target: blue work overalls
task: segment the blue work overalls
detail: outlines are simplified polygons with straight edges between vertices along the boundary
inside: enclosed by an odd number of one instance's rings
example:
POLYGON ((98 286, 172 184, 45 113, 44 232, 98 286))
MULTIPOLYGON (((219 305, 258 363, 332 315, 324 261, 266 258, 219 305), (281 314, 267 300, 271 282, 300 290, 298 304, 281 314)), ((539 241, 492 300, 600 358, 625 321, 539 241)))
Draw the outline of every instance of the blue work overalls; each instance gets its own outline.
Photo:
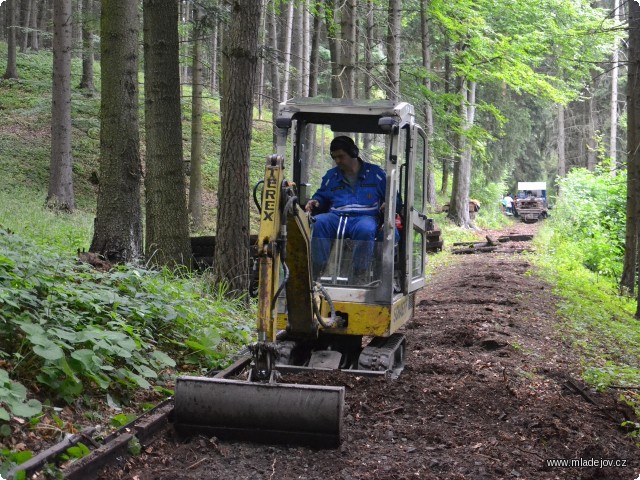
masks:
POLYGON ((343 225, 345 237, 357 241, 354 248, 354 270, 356 275, 365 271, 371 264, 375 238, 378 228, 379 211, 384 202, 386 186, 386 176, 384 171, 378 166, 361 160, 361 167, 355 185, 351 186, 349 182, 338 167, 331 168, 324 176, 320 188, 311 198, 319 202, 319 210, 325 212, 315 216, 312 238, 312 249, 314 272, 320 272, 325 268, 330 253, 331 243, 336 237, 339 225, 343 225))

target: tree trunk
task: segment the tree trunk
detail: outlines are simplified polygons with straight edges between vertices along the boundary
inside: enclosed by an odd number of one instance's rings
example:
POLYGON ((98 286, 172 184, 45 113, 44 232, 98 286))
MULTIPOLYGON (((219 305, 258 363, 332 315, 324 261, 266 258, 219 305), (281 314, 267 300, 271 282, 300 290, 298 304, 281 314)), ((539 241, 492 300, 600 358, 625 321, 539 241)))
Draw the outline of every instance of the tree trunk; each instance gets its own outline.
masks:
POLYGON ((302 63, 302 88, 303 92, 301 96, 309 96, 310 70, 310 52, 311 38, 310 25, 309 0, 304 0, 302 4, 302 16, 303 14, 302 23, 303 36, 302 63))
MULTIPOLYGON (((319 58, 319 50, 323 11, 323 7, 319 2, 316 6, 317 9, 313 18, 313 32, 307 32, 308 38, 310 38, 310 49, 306 49, 309 56, 307 57, 308 63, 305 74, 306 78, 306 85, 305 96, 312 97, 316 96, 318 88, 319 58)), ((315 125, 307 125, 305 143, 307 150, 307 161, 302 163, 301 168, 301 181, 304 183, 309 183, 310 173, 314 165, 314 161, 316 157, 315 153, 317 148, 316 135, 317 130, 315 125)), ((310 27, 307 19, 306 29, 310 27)), ((308 0, 304 1, 308 9, 308 0)), ((307 198, 301 198, 304 202, 307 198)), ((305 11, 308 19, 308 13, 305 11)), ((308 47, 309 42, 306 42, 308 47)))
MULTIPOLYGON (((189 83, 189 71, 187 59, 190 55, 189 48, 190 43, 187 32, 180 40, 181 49, 179 58, 181 58, 180 65, 180 86, 189 83)), ((180 3, 181 8, 180 17, 185 25, 192 21, 191 15, 192 11, 191 0, 181 0, 180 3)))
POLYGON ((31 22, 32 8, 32 0, 23 0, 24 9, 24 16, 23 29, 22 42, 20 50, 24 54, 27 50, 30 31, 29 30, 31 22))
MULTIPOLYGON (((263 15, 260 30, 260 42, 259 49, 261 53, 259 63, 259 73, 257 81, 257 90, 256 94, 258 106, 258 119, 262 121, 263 113, 263 108, 265 96, 265 76, 266 60, 264 52, 266 51, 267 31, 266 19, 268 15, 263 15)), ((261 4, 261 10, 265 11, 265 0, 260 0, 261 4)))
MULTIPOLYGON (((445 65, 444 80, 444 91, 445 95, 451 94, 451 84, 453 80, 452 78, 451 45, 449 37, 445 35, 444 61, 445 65)), ((451 160, 448 156, 442 159, 442 175, 441 194, 446 195, 448 190, 449 176, 451 165, 451 160)), ((446 130, 445 135, 449 137, 450 129, 447 124, 445 127, 446 130)), ((451 113, 451 107, 447 104, 447 113, 451 113)))
POLYGON ((284 43, 284 76, 282 86, 282 93, 281 97, 285 102, 289 97, 289 86, 290 80, 291 58, 292 37, 293 23, 293 16, 294 0, 289 0, 288 10, 284 43))
POLYGON ((51 21, 51 0, 42 0, 42 6, 40 10, 40 15, 38 19, 39 31, 43 34, 40 38, 40 47, 45 49, 51 47, 50 37, 46 35, 49 31, 49 26, 52 22, 51 21))
POLYGON ((218 51, 219 53, 218 42, 220 22, 219 16, 216 13, 213 23, 213 30, 211 36, 211 89, 213 94, 218 94, 218 51))
POLYGON ((180 92, 179 59, 178 6, 176 0, 143 0, 144 30, 144 71, 146 158, 145 187, 146 223, 146 238, 145 251, 147 258, 157 265, 190 265, 191 259, 183 157, 180 92))
POLYGON ((388 98, 396 102, 400 96, 400 46, 401 24, 401 16, 402 0, 389 0, 389 7, 388 11, 389 19, 389 26, 387 42, 387 66, 388 88, 388 98))
POLYGON ((372 51, 374 47, 374 4, 372 0, 368 0, 366 6, 366 29, 364 51, 364 69, 365 69, 363 85, 363 94, 365 99, 371 99, 371 96, 374 82, 373 81, 373 68, 374 68, 372 51))
MULTIPOLYGON (((424 106, 425 110, 424 112, 426 125, 425 126, 428 140, 427 149, 428 160, 427 166, 426 200, 434 211, 437 206, 436 194, 435 171, 433 145, 434 129, 433 109, 430 99, 426 97, 424 106)), ((420 5, 421 19, 422 57, 423 64, 426 74, 423 81, 424 86, 427 94, 431 93, 432 86, 430 75, 432 66, 431 65, 430 34, 427 15, 429 4, 429 0, 422 0, 420 5)))
POLYGON ((51 134, 51 151, 49 181, 49 187, 46 201, 48 206, 56 210, 71 211, 75 210, 75 203, 72 174, 71 132, 71 59, 72 34, 71 17, 71 0, 54 0, 53 74, 51 134))
MULTIPOLYGON (((614 37, 611 74, 611 90, 610 113, 610 133, 609 156, 611 163, 610 167, 612 175, 615 175, 617 167, 617 138, 618 116, 618 89, 619 67, 619 60, 618 39, 614 37)), ((619 0, 613 0, 613 17, 615 26, 619 24, 619 0)))
POLYGON ((193 231, 197 231, 201 229, 203 224, 202 205, 202 86, 202 68, 201 55, 202 37, 204 33, 202 26, 203 16, 201 8, 196 6, 195 24, 194 33, 192 74, 193 78, 192 87, 191 152, 189 192, 189 210, 191 217, 193 231))
POLYGON ((337 23, 336 19, 338 8, 338 0, 324 0, 325 23, 327 32, 327 40, 329 45, 331 68, 331 93, 333 98, 343 98, 343 90, 339 80, 340 72, 340 52, 337 23))
MULTIPOLYGON (((368 100, 372 97, 374 68, 372 52, 374 44, 374 5, 372 0, 368 0, 366 6, 366 27, 364 51, 364 67, 363 92, 364 99, 368 100)), ((364 155, 370 158, 371 154, 373 135, 366 133, 363 137, 363 148, 364 155)))
POLYGON ((302 76, 303 54, 303 46, 304 42, 302 21, 303 23, 303 14, 302 7, 299 5, 294 8, 292 20, 292 43, 291 68, 295 70, 296 75, 292 82, 293 87, 291 96, 302 97, 303 80, 302 76))
POLYGON ((593 110, 593 94, 592 92, 585 102, 585 107, 587 119, 586 151, 587 159, 587 169, 590 171, 594 171, 597 163, 597 153, 596 130, 594 116, 595 114, 593 110))
POLYGON ((564 106, 558 104, 558 115, 557 119, 558 123, 558 149, 557 153, 558 157, 558 166, 557 170, 559 178, 564 178, 566 175, 566 168, 565 145, 565 113, 564 106))
MULTIPOLYGON (((630 295, 634 293, 638 280, 638 252, 640 228, 640 107, 640 5, 632 0, 629 4, 629 36, 628 43, 629 47, 627 93, 628 114, 627 125, 627 180, 626 225, 624 263, 621 281, 621 291, 630 295)), ((638 288, 638 310, 640 313, 640 288, 638 288)))
POLYGON ((309 74, 309 84, 308 97, 315 97, 318 93, 319 57, 322 20, 324 16, 324 6, 319 2, 316 6, 317 9, 313 17, 313 31, 311 43, 309 74))
POLYGON ((232 6, 233 10, 223 46, 223 74, 221 112, 222 116, 221 133, 221 153, 219 173, 218 210, 217 233, 214 266, 218 278, 226 282, 233 291, 245 291, 248 287, 249 209, 249 177, 250 147, 252 132, 252 116, 255 80, 258 56, 257 43, 261 12, 261 3, 254 0, 236 0, 232 6))
POLYGON ((16 28, 17 24, 16 17, 16 7, 18 0, 6 0, 7 8, 8 36, 7 43, 8 43, 7 50, 7 67, 4 75, 3 76, 4 79, 17 79, 18 77, 17 69, 16 44, 16 28))
POLYGON ((83 41, 82 35, 84 14, 83 9, 82 0, 72 0, 72 13, 73 11, 72 20, 72 56, 75 58, 81 58, 82 54, 82 50, 81 48, 83 41))
POLYGON ((8 2, 4 1, 0 4, 0 38, 4 39, 7 33, 6 28, 8 23, 6 11, 7 11, 7 3, 8 2))
POLYGON ((270 71, 271 77, 272 119, 272 145, 275 152, 276 146, 276 141, 277 129, 275 121, 280 101, 280 83, 279 64, 277 52, 278 52, 277 16, 275 2, 274 2, 270 13, 270 44, 273 52, 270 71))
POLYGON ((31 45, 31 50, 34 52, 39 51, 38 25, 38 0, 32 0, 32 5, 31 9, 32 11, 30 28, 31 26, 31 32, 30 30, 31 37, 30 41, 31 45))
POLYGON ((84 89, 91 94, 95 91, 94 80, 93 64, 94 60, 93 43, 93 19, 94 17, 92 0, 82 0, 82 11, 83 15, 82 28, 82 76, 79 88, 84 89))
POLYGON ((133 261, 140 257, 142 248, 142 228, 140 191, 142 175, 139 145, 138 94, 138 43, 139 23, 137 2, 133 0, 102 0, 101 29, 101 79, 100 182, 93 239, 90 250, 101 254, 110 261, 119 262, 133 261))
POLYGON ((356 0, 347 0, 342 4, 341 11, 341 40, 340 69, 340 81, 344 98, 354 99, 356 96, 355 86, 356 46, 356 0))
POLYGON ((467 141, 465 132, 470 129, 474 120, 475 110, 475 92, 476 86, 475 82, 471 82, 468 88, 464 79, 458 76, 456 83, 458 93, 462 98, 458 108, 458 114, 463 124, 463 132, 457 132, 455 138, 456 140, 457 160, 454 165, 452 188, 448 217, 459 226, 468 229, 471 225, 469 214, 469 195, 471 175, 471 148, 467 141))

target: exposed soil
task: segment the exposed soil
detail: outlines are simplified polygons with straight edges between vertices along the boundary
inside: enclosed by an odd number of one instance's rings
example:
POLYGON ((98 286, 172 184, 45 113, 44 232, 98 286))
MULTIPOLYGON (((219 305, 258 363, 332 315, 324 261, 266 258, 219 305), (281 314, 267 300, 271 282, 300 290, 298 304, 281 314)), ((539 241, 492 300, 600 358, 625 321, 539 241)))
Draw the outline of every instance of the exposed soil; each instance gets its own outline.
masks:
MULTIPOLYGON (((513 478, 536 479, 636 479, 640 473, 640 450, 618 425, 633 414, 617 403, 613 394, 598 394, 579 382, 579 363, 577 355, 562 339, 555 311, 556 301, 548 284, 530 272, 533 268, 523 255, 489 253, 457 256, 450 265, 440 268, 417 298, 415 318, 405 327, 408 343, 407 366, 398 380, 386 380, 336 373, 322 377, 322 383, 346 386, 345 435, 340 449, 328 450, 231 442, 200 436, 181 442, 169 430, 136 457, 124 458, 101 473, 101 479, 372 479, 492 479, 513 478), (546 468, 544 459, 581 459, 586 462, 603 459, 626 461, 625 468, 546 468)), ((504 233, 528 233, 537 226, 521 224, 504 233)))

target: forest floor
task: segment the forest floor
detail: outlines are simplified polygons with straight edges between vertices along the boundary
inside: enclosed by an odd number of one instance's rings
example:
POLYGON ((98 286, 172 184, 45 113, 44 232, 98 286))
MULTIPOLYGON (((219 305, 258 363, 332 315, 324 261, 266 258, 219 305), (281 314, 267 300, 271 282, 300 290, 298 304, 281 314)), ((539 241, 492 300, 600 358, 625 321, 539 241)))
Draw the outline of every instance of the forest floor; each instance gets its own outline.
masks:
MULTIPOLYGON (((135 457, 126 458, 102 471, 100 479, 158 480, 163 479, 475 479, 610 479, 635 480, 640 474, 640 449, 619 425, 634 414, 618 402, 614 393, 597 393, 580 382, 579 356, 564 338, 551 286, 531 272, 534 268, 524 255, 484 253, 455 256, 451 264, 438 268, 418 296, 414 319, 403 328, 408 340, 406 368, 397 380, 384 380, 338 373, 323 375, 323 383, 346 386, 344 441, 339 449, 327 450, 233 442, 198 436, 188 441, 179 441, 170 430, 135 457), (587 466, 580 468, 548 467, 544 461, 553 459, 577 460, 588 466, 603 460, 618 462, 618 467, 587 466)), ((519 224, 504 232, 487 232, 494 236, 509 233, 533 233, 537 226, 519 224)), ((524 247, 514 242, 514 251, 524 247)))

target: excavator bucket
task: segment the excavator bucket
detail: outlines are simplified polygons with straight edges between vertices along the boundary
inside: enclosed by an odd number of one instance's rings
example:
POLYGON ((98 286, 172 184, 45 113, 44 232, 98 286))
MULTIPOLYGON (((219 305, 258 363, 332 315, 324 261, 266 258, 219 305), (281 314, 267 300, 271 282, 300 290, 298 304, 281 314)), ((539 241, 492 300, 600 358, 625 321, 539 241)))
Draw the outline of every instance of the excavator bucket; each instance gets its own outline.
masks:
POLYGON ((263 443, 299 444, 322 448, 336 448, 341 442, 345 387, 251 382, 221 378, 197 377, 179 377, 176 381, 174 404, 174 427, 181 434, 206 433, 222 439, 245 440, 263 443))

